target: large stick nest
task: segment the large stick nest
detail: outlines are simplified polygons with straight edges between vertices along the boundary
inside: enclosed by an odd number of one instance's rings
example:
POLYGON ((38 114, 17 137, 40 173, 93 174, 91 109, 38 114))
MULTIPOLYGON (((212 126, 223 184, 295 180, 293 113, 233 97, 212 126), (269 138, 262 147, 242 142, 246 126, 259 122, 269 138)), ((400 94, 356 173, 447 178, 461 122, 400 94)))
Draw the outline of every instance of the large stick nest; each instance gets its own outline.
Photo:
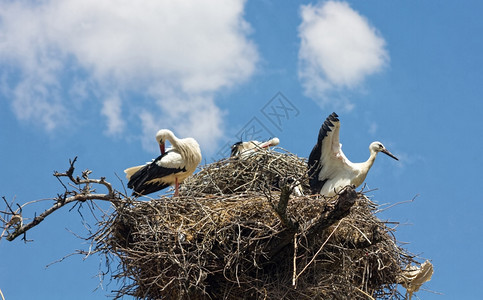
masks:
POLYGON ((412 256, 398 246, 392 229, 374 215, 377 206, 362 194, 348 188, 340 195, 328 199, 318 196, 296 196, 290 193, 295 187, 307 191, 306 161, 289 153, 261 151, 243 159, 227 159, 207 165, 184 183, 179 197, 164 196, 159 199, 148 201, 133 200, 116 208, 116 212, 103 222, 96 239, 97 249, 109 256, 116 256, 121 260, 114 277, 123 281, 116 297, 127 295, 148 299, 372 299, 404 299, 403 295, 397 290, 399 278, 404 267, 415 262, 412 256))

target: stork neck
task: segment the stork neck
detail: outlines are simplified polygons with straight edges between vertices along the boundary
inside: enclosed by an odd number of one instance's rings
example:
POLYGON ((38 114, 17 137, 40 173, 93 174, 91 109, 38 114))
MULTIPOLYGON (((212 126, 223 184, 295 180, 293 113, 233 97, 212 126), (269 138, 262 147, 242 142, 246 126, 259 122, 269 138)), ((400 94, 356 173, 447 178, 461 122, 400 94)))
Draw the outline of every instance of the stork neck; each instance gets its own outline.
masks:
POLYGON ((364 164, 367 170, 369 170, 372 166, 374 162, 377 155, 377 152, 371 150, 370 155, 370 156, 366 162, 364 162, 364 164))
POLYGON ((178 139, 173 135, 168 135, 167 138, 168 142, 169 141, 173 148, 175 148, 175 149, 179 147, 178 139))
POLYGON ((176 149, 179 148, 178 137, 177 139, 171 131, 166 130, 166 131, 163 135, 162 139, 164 139, 170 142, 171 146, 176 149))

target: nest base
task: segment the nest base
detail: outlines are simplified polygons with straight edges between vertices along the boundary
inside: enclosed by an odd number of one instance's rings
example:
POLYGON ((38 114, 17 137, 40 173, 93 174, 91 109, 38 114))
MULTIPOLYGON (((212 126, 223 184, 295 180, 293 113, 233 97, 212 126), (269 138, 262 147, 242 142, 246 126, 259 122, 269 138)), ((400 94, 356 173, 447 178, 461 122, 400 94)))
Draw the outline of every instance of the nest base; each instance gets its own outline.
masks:
POLYGON ((179 197, 164 197, 150 201, 131 201, 117 207, 115 212, 104 224, 105 231, 98 234, 97 249, 118 258, 120 262, 115 278, 125 280, 116 297, 127 295, 147 299, 368 299, 406 299, 398 290, 398 280, 404 266, 416 263, 414 257, 398 246, 392 229, 374 215, 377 205, 362 194, 347 188, 347 194, 330 198, 315 196, 295 196, 285 192, 294 190, 294 186, 307 187, 305 160, 287 153, 264 152, 249 160, 227 160, 208 165, 186 182, 179 197), (285 207, 280 205, 285 196, 288 200, 285 207), (233 180, 227 181, 227 173, 233 180))

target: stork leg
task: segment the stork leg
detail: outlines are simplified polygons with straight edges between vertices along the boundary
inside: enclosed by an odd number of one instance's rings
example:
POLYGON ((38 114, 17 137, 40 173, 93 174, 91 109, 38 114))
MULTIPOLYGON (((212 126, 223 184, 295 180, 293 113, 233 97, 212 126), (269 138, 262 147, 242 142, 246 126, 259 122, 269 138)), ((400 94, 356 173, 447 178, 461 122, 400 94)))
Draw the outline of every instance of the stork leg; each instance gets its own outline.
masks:
POLYGON ((179 184, 177 176, 175 179, 175 191, 174 195, 175 197, 179 196, 179 184))

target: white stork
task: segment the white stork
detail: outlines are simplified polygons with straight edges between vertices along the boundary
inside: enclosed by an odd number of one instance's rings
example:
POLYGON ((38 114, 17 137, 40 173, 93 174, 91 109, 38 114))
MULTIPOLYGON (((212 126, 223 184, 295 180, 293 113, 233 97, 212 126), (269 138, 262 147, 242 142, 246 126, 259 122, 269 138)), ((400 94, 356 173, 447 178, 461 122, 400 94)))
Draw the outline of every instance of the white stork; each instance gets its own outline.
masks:
POLYGON ((170 130, 163 129, 158 131, 156 138, 160 146, 161 155, 151 162, 144 165, 129 168, 125 170, 126 176, 129 180, 127 187, 133 189, 133 195, 146 195, 160 190, 175 184, 175 196, 179 196, 179 184, 193 173, 196 169, 202 158, 199 145, 195 139, 189 138, 178 139, 170 130), (166 140, 173 146, 165 152, 164 148, 166 140))
POLYGON ((265 142, 260 142, 255 140, 244 142, 241 141, 236 143, 231 146, 231 157, 239 156, 244 157, 245 157, 252 153, 261 149, 266 149, 270 147, 275 146, 279 144, 279 139, 275 137, 265 142))
POLYGON ((370 152, 370 157, 366 162, 358 163, 353 163, 347 159, 341 149, 342 145, 339 142, 339 136, 340 124, 337 113, 333 112, 325 121, 320 129, 317 143, 311 151, 308 162, 308 172, 311 191, 314 194, 318 193, 325 196, 333 196, 343 188, 348 185, 355 185, 356 187, 362 184, 374 162, 379 151, 397 160, 395 156, 386 149, 383 144, 377 141, 370 144, 369 148, 370 152))

